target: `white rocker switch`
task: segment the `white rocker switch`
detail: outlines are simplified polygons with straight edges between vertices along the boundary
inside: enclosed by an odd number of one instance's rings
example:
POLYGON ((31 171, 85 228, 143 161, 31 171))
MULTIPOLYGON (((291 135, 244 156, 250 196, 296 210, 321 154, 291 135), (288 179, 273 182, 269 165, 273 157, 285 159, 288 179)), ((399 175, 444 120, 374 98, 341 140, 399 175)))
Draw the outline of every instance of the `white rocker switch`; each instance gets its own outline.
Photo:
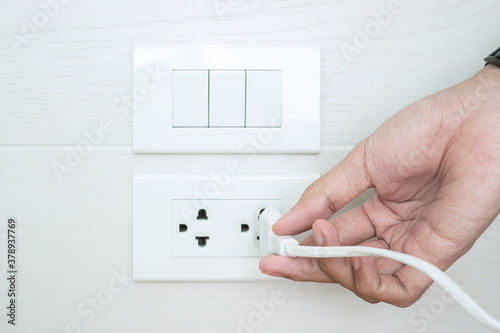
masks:
POLYGON ((248 70, 246 80, 246 127, 281 127, 282 119, 282 74, 280 70, 248 70))
POLYGON ((173 70, 173 76, 172 99, 172 119, 173 127, 208 127, 208 70, 173 70))
POLYGON ((209 70, 210 81, 209 90, 209 127, 245 127, 245 70, 228 71, 222 70, 209 70))

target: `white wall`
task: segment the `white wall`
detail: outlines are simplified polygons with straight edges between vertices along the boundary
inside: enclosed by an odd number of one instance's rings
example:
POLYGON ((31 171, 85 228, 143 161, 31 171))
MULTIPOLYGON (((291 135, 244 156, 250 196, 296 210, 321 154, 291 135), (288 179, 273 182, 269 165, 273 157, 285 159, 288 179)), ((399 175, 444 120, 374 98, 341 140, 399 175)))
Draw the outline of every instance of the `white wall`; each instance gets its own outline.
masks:
MULTIPOLYGON (((322 50, 322 152, 318 155, 288 155, 260 156, 244 168, 248 171, 326 171, 341 159, 355 143, 371 133, 382 121, 416 99, 463 80, 481 68, 483 57, 498 46, 498 20, 500 4, 497 0, 482 1, 444 0, 401 1, 403 8, 370 44, 348 62, 338 45, 343 41, 352 43, 356 28, 363 28, 371 19, 371 12, 387 8, 388 0, 328 1, 199 0, 195 1, 151 0, 70 1, 61 5, 56 15, 45 26, 27 36, 16 52, 9 41, 10 33, 20 35, 24 25, 41 11, 39 1, 0 1, 0 200, 0 235, 5 234, 7 216, 15 216, 19 222, 19 293, 18 324, 15 328, 6 324, 5 310, 0 311, 0 332, 62 332, 67 324, 73 322, 84 332, 236 332, 239 321, 255 315, 255 303, 269 299, 272 290, 281 290, 286 298, 254 332, 472 332, 483 331, 458 305, 441 301, 441 288, 434 287, 413 307, 402 309, 383 304, 369 305, 337 285, 283 282, 259 283, 131 283, 88 322, 89 316, 76 314, 77 307, 104 291, 116 272, 131 273, 131 176, 133 172, 216 171, 231 158, 245 160, 243 156, 134 155, 131 150, 132 118, 121 119, 111 111, 111 103, 132 90, 132 45, 137 44, 200 44, 273 46, 306 43, 318 44, 322 50), (100 120, 107 117, 115 120, 115 130, 60 182, 52 170, 52 162, 64 162, 67 147, 74 147, 84 138, 82 132, 96 128, 100 120), (234 5, 219 17, 214 4, 234 5)), ((499 253, 500 228, 497 220, 471 250, 448 271, 477 301, 500 318, 499 253)), ((5 278, 0 279, 0 309, 7 303, 5 278)), ((2 278, 5 271, 5 239, 0 238, 2 278)))

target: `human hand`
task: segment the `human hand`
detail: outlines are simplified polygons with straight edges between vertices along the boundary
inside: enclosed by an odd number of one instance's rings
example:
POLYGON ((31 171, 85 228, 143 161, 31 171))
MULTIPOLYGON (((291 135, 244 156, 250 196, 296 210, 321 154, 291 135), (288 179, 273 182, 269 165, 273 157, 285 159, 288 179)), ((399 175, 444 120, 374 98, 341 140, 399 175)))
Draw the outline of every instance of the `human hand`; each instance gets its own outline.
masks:
MULTIPOLYGON (((405 108, 384 123, 371 135, 357 145, 346 158, 308 188, 293 209, 282 217, 273 227, 275 234, 296 234, 312 229, 312 235, 301 245, 332 246, 344 246, 361 245, 394 250, 421 258, 444 270, 467 252, 500 212, 500 69, 492 65, 488 65, 468 80, 423 99, 405 108), (375 194, 363 205, 326 220, 368 188, 375 188, 375 194)), ((261 259, 260 268, 263 273, 295 280, 339 283, 372 304, 381 301, 403 307, 413 304, 431 284, 432 280, 418 270, 389 259, 372 257, 324 259, 283 257, 272 255, 261 259)))

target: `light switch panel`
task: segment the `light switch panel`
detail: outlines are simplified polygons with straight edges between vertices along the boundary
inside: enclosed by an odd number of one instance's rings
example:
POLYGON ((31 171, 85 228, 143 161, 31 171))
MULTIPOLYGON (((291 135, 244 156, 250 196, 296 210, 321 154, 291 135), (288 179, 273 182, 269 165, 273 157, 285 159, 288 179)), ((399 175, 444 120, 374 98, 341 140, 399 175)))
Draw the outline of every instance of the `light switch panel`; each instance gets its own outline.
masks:
POLYGON ((249 49, 203 48, 172 48, 157 46, 139 46, 134 48, 134 77, 133 149, 135 153, 239 153, 243 154, 268 153, 318 153, 320 149, 320 52, 319 48, 249 49))

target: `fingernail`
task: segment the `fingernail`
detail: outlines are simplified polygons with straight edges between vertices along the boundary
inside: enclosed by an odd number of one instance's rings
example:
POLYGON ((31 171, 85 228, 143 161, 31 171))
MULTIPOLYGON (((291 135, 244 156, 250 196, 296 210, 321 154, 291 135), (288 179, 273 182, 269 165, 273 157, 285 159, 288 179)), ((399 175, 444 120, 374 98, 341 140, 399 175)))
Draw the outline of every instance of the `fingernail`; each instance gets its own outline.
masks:
POLYGON ((356 257, 355 256, 352 260, 353 269, 357 271, 358 269, 359 271, 360 265, 360 258, 356 257))
POLYGON ((324 241, 321 229, 317 228, 313 226, 313 238, 317 246, 323 246, 324 241))

